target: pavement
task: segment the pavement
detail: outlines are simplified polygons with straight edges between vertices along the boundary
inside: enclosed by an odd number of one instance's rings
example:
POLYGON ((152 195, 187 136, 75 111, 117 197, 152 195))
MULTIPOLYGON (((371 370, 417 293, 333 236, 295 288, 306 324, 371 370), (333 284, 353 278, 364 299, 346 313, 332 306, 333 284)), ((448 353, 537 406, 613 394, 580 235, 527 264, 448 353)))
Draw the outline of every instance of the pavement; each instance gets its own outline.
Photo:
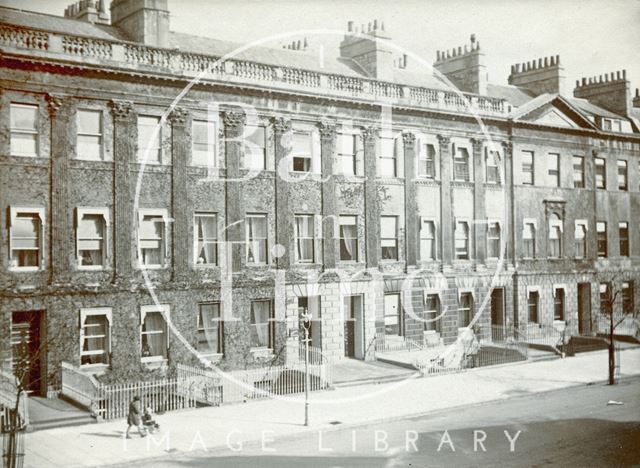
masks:
MULTIPOLYGON (((557 360, 530 362, 474 369, 462 373, 404 380, 390 383, 344 387, 331 391, 311 393, 309 427, 304 426, 304 399, 300 396, 167 413, 156 418, 161 425, 160 433, 141 438, 135 432, 132 439, 124 439, 125 420, 121 420, 89 425, 60 428, 27 433, 25 443, 25 467, 76 467, 124 464, 151 458, 224 449, 233 450, 243 445, 258 444, 307 432, 327 432, 374 423, 383 423, 462 406, 474 406, 497 400, 601 382, 607 379, 607 351, 597 351, 557 360)), ((640 349, 633 348, 620 351, 621 378, 640 375, 640 349)))

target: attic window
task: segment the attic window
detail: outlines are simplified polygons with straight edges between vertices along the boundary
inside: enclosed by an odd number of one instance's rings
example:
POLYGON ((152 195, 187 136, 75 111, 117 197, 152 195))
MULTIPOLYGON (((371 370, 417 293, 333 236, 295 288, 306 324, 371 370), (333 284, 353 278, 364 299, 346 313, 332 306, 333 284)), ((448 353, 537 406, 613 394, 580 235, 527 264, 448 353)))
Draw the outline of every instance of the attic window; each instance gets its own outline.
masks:
POLYGON ((621 121, 616 119, 603 118, 602 124, 603 130, 608 131, 617 132, 621 132, 621 121))

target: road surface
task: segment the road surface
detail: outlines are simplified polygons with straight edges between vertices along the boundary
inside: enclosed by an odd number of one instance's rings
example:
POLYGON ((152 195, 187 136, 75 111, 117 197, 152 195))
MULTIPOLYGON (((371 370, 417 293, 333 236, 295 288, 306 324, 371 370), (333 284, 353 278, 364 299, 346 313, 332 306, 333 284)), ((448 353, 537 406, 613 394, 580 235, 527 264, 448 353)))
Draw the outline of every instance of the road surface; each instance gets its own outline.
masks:
POLYGON ((240 440, 230 440, 230 446, 213 451, 170 456, 127 465, 141 467, 306 467, 375 467, 482 466, 626 466, 640 464, 640 378, 633 378, 613 387, 597 384, 534 395, 515 396, 511 399, 470 407, 454 409, 418 417, 364 426, 342 428, 340 422, 331 428, 278 440, 266 432, 262 441, 241 444, 240 440), (607 404, 611 400, 623 404, 607 404))

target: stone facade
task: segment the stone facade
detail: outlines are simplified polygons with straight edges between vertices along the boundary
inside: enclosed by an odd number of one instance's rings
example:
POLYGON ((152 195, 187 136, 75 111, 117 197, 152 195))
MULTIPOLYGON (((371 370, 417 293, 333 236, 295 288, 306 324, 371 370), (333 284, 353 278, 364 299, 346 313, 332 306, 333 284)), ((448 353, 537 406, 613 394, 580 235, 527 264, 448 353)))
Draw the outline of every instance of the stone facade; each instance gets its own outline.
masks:
MULTIPOLYGON (((46 56, 26 47, 7 48, 1 60, 0 88, 0 349, 3 359, 11 357, 12 316, 18 311, 38 311, 48 346, 42 370, 48 376, 42 389, 59 387, 59 362, 81 365, 82 309, 110 308, 108 365, 90 369, 109 382, 171 374, 177 363, 197 364, 198 304, 222 303, 222 352, 208 356, 224 368, 233 369, 295 359, 300 341, 300 298, 314 298, 318 305, 313 341, 330 358, 376 359, 376 345, 388 338, 392 318, 385 309, 385 295, 400 295, 397 336, 421 342, 426 329, 425 296, 436 294, 441 314, 437 328, 444 343, 454 342, 464 323, 461 296, 470 293, 474 328, 528 326, 528 292, 539 292, 538 324, 553 324, 555 290, 564 290, 564 317, 572 333, 596 333, 599 283, 613 277, 639 284, 640 232, 632 214, 640 212, 640 136, 635 132, 611 134, 589 126, 561 96, 544 104, 574 119, 574 125, 552 126, 509 113, 510 103, 479 95, 467 96, 482 114, 484 128, 480 128, 472 111, 450 103, 453 96, 435 90, 436 100, 405 104, 431 90, 395 88, 386 83, 393 114, 387 128, 379 123, 380 103, 332 93, 327 76, 282 88, 275 82, 259 83, 259 77, 202 80, 196 87, 174 69, 188 60, 181 52, 153 48, 167 58, 165 65, 125 62, 145 55, 119 54, 128 45, 110 42, 108 58, 82 57, 77 69, 58 58, 80 59, 66 50, 55 51, 58 34, 50 32, 46 56), (12 262, 14 209, 42 209, 38 268, 19 268, 12 262), (103 238, 104 258, 101 268, 83 269, 78 257, 78 209, 98 208, 107 213, 103 238), (145 362, 142 347, 142 309, 155 303, 168 306, 168 349, 162 362, 145 362), (11 153, 11 107, 15 103, 37 105, 37 155, 26 157, 11 153), (142 268, 141 212, 162 212, 163 263, 157 268, 142 268), (101 157, 96 160, 82 159, 78 151, 78 110, 99 112, 101 157), (218 260, 210 265, 199 264, 196 213, 215 214, 218 260), (246 214, 266 215, 266 250, 263 264, 248 263, 246 214), (142 116, 159 117, 158 162, 139 162, 138 123, 142 116), (194 121, 212 120, 216 161, 205 168, 194 163, 194 121), (292 142, 300 132, 310 135, 312 150, 319 163, 309 174, 289 173, 292 142), (355 175, 340 174, 339 137, 350 121, 363 166, 355 175), (252 301, 269 300, 271 313, 269 346, 253 348, 252 301), (244 143, 247 127, 264 127, 264 168, 251 172, 242 165, 249 152, 244 143), (313 259, 300 263, 295 215, 313 215, 313 259), (342 260, 338 216, 356 216, 357 248, 353 261, 342 260), (389 134, 394 138, 395 174, 383 174, 379 136, 389 134), (555 211, 561 215, 561 255, 549 258, 549 218, 555 211), (380 227, 380 216, 396 217, 395 255, 382 255, 389 241, 380 227), (576 221, 587 221, 587 256, 574 256, 576 221), (595 189, 594 154, 606 157, 607 190, 595 189), (597 221, 607 221, 609 256, 597 259, 597 221), (522 231, 526 221, 536 225, 535 258, 528 258, 522 231), (630 256, 620 257, 617 223, 629 222, 630 256), (525 151, 534 152, 534 185, 525 184, 522 159, 525 151), (433 147, 433 177, 423 175, 420 162, 426 144, 433 147), (584 156, 584 188, 574 188, 574 155, 584 156), (502 256, 490 253, 488 225, 498 225, 502 256), (617 159, 628 161, 628 190, 618 190, 617 159), (433 256, 427 257, 422 220, 434 223, 433 256), (345 297, 360 297, 352 329, 345 311, 345 297), (546 162, 549 153, 559 154, 559 187, 546 162), (589 310, 579 307, 579 284, 590 285, 589 310), (496 151, 497 180, 487 178, 489 151, 496 151), (501 310, 491 310, 493 290, 501 291, 501 310), (466 155, 468 177, 461 173, 455 158, 466 155), (312 86, 313 93, 295 95, 296 87, 312 86), (249 119, 246 107, 257 110, 257 122, 249 119), (170 97, 188 89, 177 106, 170 97)), ((470 87, 483 92, 486 85, 475 62, 470 87)), ((382 82, 366 81, 362 93, 380 86, 382 82)), ((224 68, 238 74, 244 61, 224 68)), ((11 30, 11 35, 32 34, 25 28, 11 30)), ((269 76, 283 76, 284 65, 269 76)), ((377 58, 376 68, 387 59, 377 58)))

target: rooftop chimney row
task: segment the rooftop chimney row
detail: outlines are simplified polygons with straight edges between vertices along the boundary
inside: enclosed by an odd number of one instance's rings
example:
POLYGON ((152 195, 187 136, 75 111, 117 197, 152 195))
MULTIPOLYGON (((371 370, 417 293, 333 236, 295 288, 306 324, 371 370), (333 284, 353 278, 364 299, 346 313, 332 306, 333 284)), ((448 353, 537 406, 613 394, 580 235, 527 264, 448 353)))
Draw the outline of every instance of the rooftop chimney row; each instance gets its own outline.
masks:
POLYGON ((580 98, 584 98, 597 105, 614 113, 624 116, 628 116, 631 108, 635 106, 636 99, 632 99, 630 83, 627 79, 626 70, 622 70, 588 78, 584 77, 576 82, 576 87, 574 90, 574 96, 580 98))
POLYGON ((486 69, 485 56, 480 50, 480 44, 476 40, 475 34, 470 35, 470 44, 453 49, 450 51, 438 51, 434 68, 444 75, 457 87, 462 91, 479 94, 486 95, 488 78, 486 69))
POLYGON ((559 55, 555 55, 517 64, 511 66, 511 72, 508 79, 509 84, 524 88, 528 90, 537 96, 545 93, 558 94, 566 94, 564 70, 561 65, 559 55))
POLYGON ((92 23, 107 24, 110 22, 106 10, 106 0, 81 0, 68 6, 64 12, 64 17, 92 23))

